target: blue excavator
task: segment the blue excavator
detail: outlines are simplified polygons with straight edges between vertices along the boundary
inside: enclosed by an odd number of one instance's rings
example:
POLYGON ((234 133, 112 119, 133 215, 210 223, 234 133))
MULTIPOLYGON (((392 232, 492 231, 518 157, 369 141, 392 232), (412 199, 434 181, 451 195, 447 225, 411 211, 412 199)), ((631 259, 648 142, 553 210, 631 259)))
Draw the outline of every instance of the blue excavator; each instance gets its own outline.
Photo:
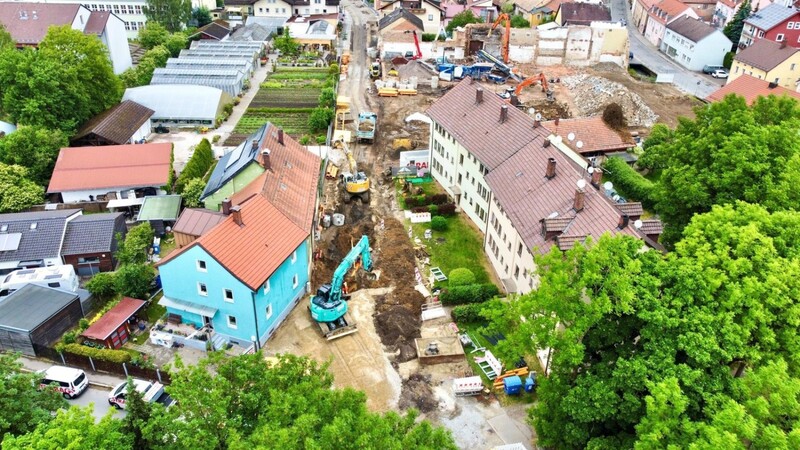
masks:
POLYGON ((359 264, 367 272, 373 272, 373 264, 368 237, 364 235, 345 257, 335 271, 331 282, 324 284, 318 288, 317 293, 311 299, 309 307, 312 317, 318 324, 324 337, 328 340, 336 339, 357 331, 357 325, 349 318, 347 301, 349 297, 343 292, 344 278, 347 273, 354 265, 359 264))

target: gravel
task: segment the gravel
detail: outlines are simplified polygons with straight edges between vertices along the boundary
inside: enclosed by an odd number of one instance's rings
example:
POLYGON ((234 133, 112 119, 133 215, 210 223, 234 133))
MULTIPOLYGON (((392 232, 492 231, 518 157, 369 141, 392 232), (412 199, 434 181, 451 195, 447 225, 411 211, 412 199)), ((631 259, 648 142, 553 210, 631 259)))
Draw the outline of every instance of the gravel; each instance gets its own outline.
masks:
POLYGON ((598 115, 602 113, 606 105, 615 102, 621 105, 629 126, 653 127, 659 116, 650 109, 639 95, 629 90, 621 84, 604 78, 585 74, 578 74, 562 78, 561 83, 568 88, 576 99, 577 114, 573 115, 577 117, 598 115))

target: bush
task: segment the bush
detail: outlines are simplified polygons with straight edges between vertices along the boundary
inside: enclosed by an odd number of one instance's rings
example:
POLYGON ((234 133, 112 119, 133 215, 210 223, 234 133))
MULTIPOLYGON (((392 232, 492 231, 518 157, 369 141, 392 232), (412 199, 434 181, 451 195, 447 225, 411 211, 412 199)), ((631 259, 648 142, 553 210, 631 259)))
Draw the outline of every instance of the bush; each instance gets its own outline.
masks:
POLYGON ((729 52, 724 55, 723 63, 723 67, 724 67, 729 70, 731 68, 733 60, 735 56, 735 52, 729 52))
POLYGON ((103 272, 95 275, 86 285, 86 289, 94 296, 103 299, 110 298, 116 294, 115 274, 112 272, 103 272))
POLYGON ((124 296, 140 299, 147 299, 151 284, 155 276, 153 269, 149 266, 145 264, 132 264, 123 267, 118 270, 115 277, 115 281, 117 292, 124 296))
POLYGON ((445 217, 450 216, 454 216, 456 213, 456 205, 451 203, 447 203, 449 204, 445 204, 439 205, 439 213, 440 215, 445 217))
POLYGON ((154 232, 148 221, 140 224, 130 229, 125 237, 124 241, 120 242, 116 255, 121 265, 143 263, 147 261, 148 249, 152 244, 154 236, 154 232))
POLYGON ((604 174, 615 186, 617 190, 621 191, 626 195, 641 202, 645 209, 651 209, 654 203, 652 197, 655 185, 652 182, 641 175, 620 158, 613 157, 607 159, 603 165, 604 174))
POLYGON ((451 287, 443 291, 439 298, 443 305, 457 305, 475 303, 481 303, 490 299, 499 294, 499 290, 494 284, 471 284, 471 285, 451 287))
POLYGON ((328 138, 324 135, 321 135, 316 137, 316 143, 320 145, 324 145, 326 143, 327 139, 328 138))
POLYGON ((186 185, 183 190, 182 194, 184 206, 191 208, 196 208, 201 206, 200 198, 206 187, 206 182, 201 178, 192 178, 186 185))
POLYGON ((307 135, 303 135, 299 140, 299 143, 302 145, 307 145, 310 143, 311 139, 311 137, 307 135))
POLYGON ((70 331, 66 333, 65 333, 62 338, 62 343, 66 345, 72 344, 76 343, 76 332, 74 331, 70 331))
POLYGON ((447 230, 448 226, 447 219, 441 216, 434 216, 431 221, 431 230, 442 232, 447 230))
POLYGON ((531 26, 530 22, 527 20, 521 15, 512 15, 511 18, 510 23, 511 21, 511 27, 516 28, 530 28, 531 26))
POLYGON ((475 284, 476 279, 474 273, 470 270, 466 268, 456 268, 451 271, 448 276, 449 286, 452 287, 460 286, 469 285, 475 284))
POLYGON ((453 307, 451 314, 454 321, 458 323, 472 323, 485 321, 484 319, 480 314, 484 306, 481 302, 475 304, 461 305, 453 307))
POLYGON ((211 142, 214 143, 214 144, 219 142, 221 138, 221 136, 219 135, 214 135, 211 142))
POLYGON ((428 208, 423 206, 416 206, 418 207, 414 207, 411 209, 413 213, 424 213, 428 212, 428 208))
POLYGON ((63 350, 66 352, 82 356, 92 357, 91 358, 120 364, 130 362, 131 358, 130 353, 121 350, 99 349, 75 343, 71 343, 63 346, 63 350))
POLYGON ((433 204, 429 205, 428 204, 427 211, 433 216, 439 215, 438 214, 438 206, 433 204))
POLYGON ((86 330, 89 326, 90 325, 88 319, 84 318, 81 318, 79 321, 79 328, 80 332, 82 332, 86 330))
POLYGON ((617 103, 609 103, 604 109, 602 115, 602 120, 611 128, 615 130, 623 130, 627 128, 627 123, 621 106, 617 103))
POLYGON ((311 130, 315 132, 324 131, 327 129, 334 117, 334 110, 331 108, 318 107, 313 109, 308 119, 308 125, 311 130))
POLYGON ((438 36, 434 33, 423 33, 421 39, 424 42, 432 42, 436 40, 436 36, 438 36))
POLYGON ((430 201, 431 203, 436 205, 440 205, 444 204, 448 202, 448 198, 447 194, 435 194, 431 196, 430 201))
POLYGON ((215 161, 210 142, 206 139, 202 139, 200 143, 196 146, 192 155, 178 178, 176 185, 176 192, 180 194, 191 179, 196 178, 203 178, 215 161))

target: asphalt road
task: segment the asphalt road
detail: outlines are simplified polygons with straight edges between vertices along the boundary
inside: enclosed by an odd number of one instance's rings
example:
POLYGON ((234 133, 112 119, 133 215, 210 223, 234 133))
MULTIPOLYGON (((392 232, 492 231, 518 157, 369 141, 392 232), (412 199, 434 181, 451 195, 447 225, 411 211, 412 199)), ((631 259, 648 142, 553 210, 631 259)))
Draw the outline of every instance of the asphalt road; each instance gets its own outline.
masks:
POLYGON ((610 0, 612 20, 618 21, 626 20, 629 33, 630 49, 634 56, 633 62, 638 62, 657 74, 673 74, 673 84, 679 89, 689 94, 703 99, 724 85, 724 80, 718 80, 704 74, 690 71, 669 59, 648 41, 644 37, 632 24, 628 0, 610 0))
POLYGON ((93 410, 94 418, 98 421, 107 414, 109 410, 115 411, 115 417, 119 418, 123 418, 126 414, 124 410, 117 410, 107 402, 109 390, 102 389, 90 386, 83 394, 76 399, 68 400, 68 404, 76 406, 85 407, 91 404, 94 406, 93 410))

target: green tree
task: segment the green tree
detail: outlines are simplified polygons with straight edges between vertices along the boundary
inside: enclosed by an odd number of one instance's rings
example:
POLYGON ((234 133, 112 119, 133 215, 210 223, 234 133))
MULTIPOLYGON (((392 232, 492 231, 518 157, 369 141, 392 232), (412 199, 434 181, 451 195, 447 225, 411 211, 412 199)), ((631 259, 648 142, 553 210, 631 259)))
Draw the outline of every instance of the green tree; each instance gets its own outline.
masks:
POLYGON ((169 52, 172 57, 178 57, 181 51, 182 50, 187 48, 189 41, 187 36, 183 33, 172 33, 164 43, 164 47, 168 49, 169 52))
MULTIPOLYGON (((126 434, 133 440, 133 449, 144 449, 148 448, 148 440, 144 434, 144 429, 153 416, 153 409, 157 407, 152 403, 145 401, 142 393, 136 389, 132 378, 128 377, 126 403, 126 416, 123 421, 126 434)), ((158 407, 162 406, 158 403, 158 407)))
POLYGON ((212 18, 210 12, 207 7, 202 7, 194 8, 192 11, 191 18, 197 22, 197 27, 202 27, 212 22, 212 18))
POLYGON ((0 24, 0 52, 9 49, 13 49, 17 46, 10 34, 2 24, 0 24))
POLYGON ((300 44, 293 38, 291 36, 288 28, 285 28, 283 34, 278 36, 273 39, 273 44, 274 48, 280 51, 281 55, 292 56, 299 54, 300 44))
POLYGON ((3 441, 2 446, 3 450, 40 450, 63 449, 86 450, 96 449, 115 450, 127 450, 131 448, 132 440, 124 431, 122 421, 112 418, 111 413, 96 423, 92 413, 93 408, 90 406, 85 408, 75 407, 59 411, 51 422, 39 425, 33 432, 17 437, 7 435, 3 441))
POLYGON ((182 194, 184 206, 191 208, 197 208, 202 206, 200 198, 206 187, 206 182, 201 178, 192 178, 184 187, 182 194))
POLYGON ((319 98, 319 106, 326 108, 335 108, 336 104, 336 95, 335 91, 331 88, 325 88, 321 90, 319 98))
POLYGON ((160 23, 155 21, 148 21, 145 26, 145 27, 139 30, 137 40, 142 47, 148 50, 160 45, 164 45, 170 36, 170 32, 160 23))
POLYGON ((335 113, 332 108, 316 107, 318 108, 313 109, 309 117, 308 122, 309 128, 311 128, 312 132, 318 132, 325 131, 328 127, 333 119, 335 113))
POLYGON ((154 236, 154 232, 149 222, 144 222, 128 230, 124 240, 118 239, 119 242, 116 257, 120 264, 124 265, 131 264, 139 264, 147 262, 148 250, 153 242, 154 236))
POLYGON ((0 212, 16 212, 21 211, 33 205, 42 203, 44 199, 44 188, 28 178, 28 170, 24 167, 17 165, 8 165, 0 162, 0 212))
POLYGON ((735 47, 739 42, 744 25, 744 21, 749 17, 752 11, 752 6, 750 0, 745 0, 743 4, 739 8, 733 18, 724 28, 723 32, 731 41, 735 47))
POLYGON ((40 378, 37 374, 21 371, 22 365, 14 354, 0 353, 0 436, 13 436, 27 433, 34 430, 39 425, 50 421, 55 411, 67 405, 60 393, 54 390, 38 390, 40 378))
POLYGON ((116 293, 115 273, 111 272, 103 272, 94 275, 86 284, 86 288, 92 295, 101 299, 107 299, 113 297, 116 293))
POLYGON ((171 55, 170 50, 164 45, 158 45, 153 48, 145 52, 137 66, 126 70, 120 76, 125 86, 129 88, 146 85, 150 83, 154 72, 156 68, 165 67, 171 55))
POLYGON ((190 180, 197 178, 203 178, 214 163, 215 159, 213 153, 210 142, 204 138, 198 144, 195 148, 190 158, 177 180, 175 188, 177 193, 182 193, 190 180))
POLYGON ((471 10, 467 10, 462 12, 455 15, 451 20, 446 27, 446 31, 450 33, 457 28, 466 26, 467 24, 478 23, 482 23, 483 21, 481 18, 474 15, 471 10))
POLYGON ((182 31, 185 23, 191 18, 192 9, 190 0, 147 0, 147 4, 144 8, 144 13, 149 23, 154 22, 158 23, 171 33, 182 31))
POLYGON ((470 270, 466 268, 458 268, 451 270, 448 276, 448 284, 450 287, 470 285, 476 283, 476 279, 474 273, 470 270))
POLYGON ((521 15, 512 15, 510 17, 511 27, 516 28, 530 28, 531 26, 530 22, 521 15))
POLYGON ((151 285, 155 277, 154 271, 152 267, 146 264, 131 264, 121 267, 115 274, 114 279, 117 292, 124 296, 140 299, 147 299, 151 285))
POLYGON ((52 130, 36 126, 22 126, 14 133, 0 140, 0 161, 7 164, 15 164, 27 168, 30 179, 42 186, 46 186, 52 174, 56 159, 61 148, 68 147, 69 141, 61 130, 52 130))

